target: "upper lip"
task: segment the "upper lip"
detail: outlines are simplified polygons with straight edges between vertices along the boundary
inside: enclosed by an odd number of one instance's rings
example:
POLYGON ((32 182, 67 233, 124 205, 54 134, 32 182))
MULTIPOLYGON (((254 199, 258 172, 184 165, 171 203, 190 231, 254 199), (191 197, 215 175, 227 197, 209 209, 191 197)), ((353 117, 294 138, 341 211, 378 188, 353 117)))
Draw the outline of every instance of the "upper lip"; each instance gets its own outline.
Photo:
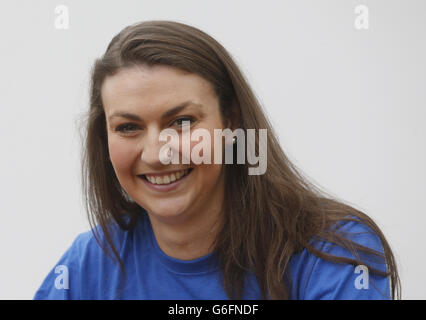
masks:
POLYGON ((192 169, 191 167, 187 167, 189 168, 184 168, 176 170, 165 171, 153 172, 148 172, 140 174, 137 175, 139 176, 147 175, 158 176, 167 175, 173 173, 174 173, 185 170, 192 169))

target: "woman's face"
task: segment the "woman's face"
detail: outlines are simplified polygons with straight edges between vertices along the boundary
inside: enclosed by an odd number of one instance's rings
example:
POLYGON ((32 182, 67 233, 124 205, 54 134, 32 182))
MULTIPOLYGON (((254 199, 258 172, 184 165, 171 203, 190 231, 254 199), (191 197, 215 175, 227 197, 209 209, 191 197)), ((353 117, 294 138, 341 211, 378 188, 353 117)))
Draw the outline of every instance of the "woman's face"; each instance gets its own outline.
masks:
MULTIPOLYGON (((142 207, 158 219, 176 221, 190 217, 198 212, 204 212, 221 204, 223 193, 223 176, 221 164, 204 164, 195 165, 192 161, 188 164, 182 164, 182 157, 178 164, 163 165, 160 156, 160 149, 166 143, 159 140, 160 132, 168 127, 177 131, 180 142, 175 152, 182 154, 182 143, 183 121, 189 121, 191 134, 195 129, 202 128, 208 130, 212 139, 210 155, 214 155, 213 130, 224 128, 219 108, 218 99, 210 83, 198 75, 185 72, 172 67, 158 65, 153 67, 141 66, 124 69, 112 76, 107 77, 102 86, 101 92, 107 124, 108 145, 110 158, 117 177, 124 190, 142 207)), ((190 142, 190 150, 199 142, 190 142)))

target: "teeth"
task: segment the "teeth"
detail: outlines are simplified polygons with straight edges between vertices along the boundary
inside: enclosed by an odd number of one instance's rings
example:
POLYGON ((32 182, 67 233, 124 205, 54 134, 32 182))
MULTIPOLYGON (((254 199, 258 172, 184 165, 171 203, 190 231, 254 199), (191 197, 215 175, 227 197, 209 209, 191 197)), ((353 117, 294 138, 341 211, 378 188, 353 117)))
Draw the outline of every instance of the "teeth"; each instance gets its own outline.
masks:
POLYGON ((167 175, 157 176, 149 175, 145 175, 148 181, 154 184, 168 184, 175 181, 180 179, 188 173, 189 169, 185 169, 187 170, 183 170, 167 175))
POLYGON ((165 184, 169 184, 170 182, 170 180, 169 175, 168 177, 167 175, 163 177, 163 183, 165 184))

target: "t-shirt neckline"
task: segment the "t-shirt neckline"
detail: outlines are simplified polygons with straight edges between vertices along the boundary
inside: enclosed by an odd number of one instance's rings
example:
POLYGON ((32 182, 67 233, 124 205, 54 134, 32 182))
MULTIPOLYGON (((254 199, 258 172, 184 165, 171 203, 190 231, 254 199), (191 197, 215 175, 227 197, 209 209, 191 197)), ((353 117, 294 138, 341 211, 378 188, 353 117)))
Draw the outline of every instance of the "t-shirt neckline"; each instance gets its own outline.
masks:
POLYGON ((180 274, 186 274, 191 275, 200 274, 204 274, 216 271, 218 267, 214 262, 214 256, 213 252, 207 254, 207 255, 191 260, 183 260, 172 257, 163 252, 159 246, 155 237, 149 217, 146 217, 149 231, 149 237, 151 242, 151 246, 156 256, 159 260, 169 271, 180 274))

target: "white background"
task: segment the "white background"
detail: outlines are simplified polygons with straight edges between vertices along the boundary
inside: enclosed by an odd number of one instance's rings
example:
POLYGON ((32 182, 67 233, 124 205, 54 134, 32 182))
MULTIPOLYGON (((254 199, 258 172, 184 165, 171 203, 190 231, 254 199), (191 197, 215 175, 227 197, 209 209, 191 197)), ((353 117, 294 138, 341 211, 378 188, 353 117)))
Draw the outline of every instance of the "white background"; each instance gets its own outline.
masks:
POLYGON ((228 49, 244 72, 271 120, 287 155, 312 181, 371 216, 380 226, 390 242, 396 256, 402 280, 404 299, 426 299, 425 263, 426 185, 426 1, 353 1, 349 0, 242 1, 217 0, 213 1, 43 1, 3 0, 0 5, 0 106, 1 110, 0 141, 0 214, 0 299, 31 299, 44 278, 79 233, 89 229, 82 202, 80 180, 80 142, 77 119, 88 109, 89 72, 94 59, 102 54, 112 37, 127 25, 143 20, 168 19, 190 24, 212 35, 228 49), (55 30, 55 7, 62 4, 68 6, 70 23, 69 30, 55 30), (369 30, 355 30, 355 7, 360 4, 369 6, 369 30))

